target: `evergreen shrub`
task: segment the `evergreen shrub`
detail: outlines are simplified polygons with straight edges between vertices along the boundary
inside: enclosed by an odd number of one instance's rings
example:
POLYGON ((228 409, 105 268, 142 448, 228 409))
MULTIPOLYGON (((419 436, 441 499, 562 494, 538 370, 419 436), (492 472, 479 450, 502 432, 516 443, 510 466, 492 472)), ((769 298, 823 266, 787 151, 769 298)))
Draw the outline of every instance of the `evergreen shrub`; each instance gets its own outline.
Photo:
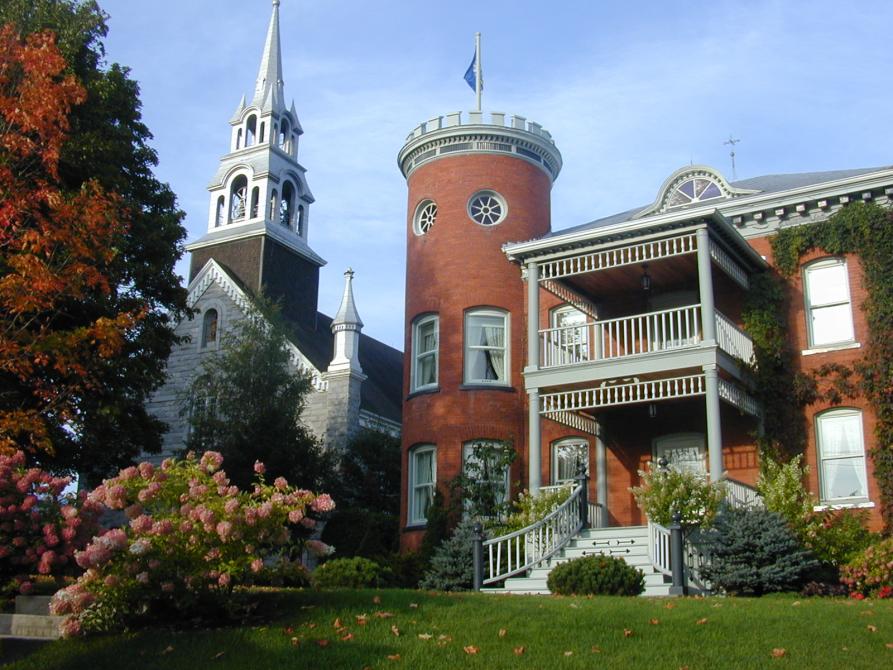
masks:
POLYGON ((638 595, 644 591, 644 577, 641 571, 627 564, 622 558, 597 555, 572 560, 557 566, 550 573, 547 580, 547 586, 551 592, 561 595, 607 595, 630 596, 638 595))
POLYGON ((425 574, 419 584, 421 589, 444 591, 455 591, 470 590, 473 585, 473 557, 474 521, 470 519, 465 519, 457 525, 450 537, 442 543, 434 552, 429 570, 425 574))
POLYGON ((365 588, 382 586, 390 572, 387 568, 371 560, 361 557, 331 559, 318 567, 314 572, 312 578, 313 584, 318 588, 365 588))
POLYGON ((808 550, 803 547, 780 514, 758 509, 738 509, 728 508, 716 518, 712 532, 705 535, 712 562, 701 569, 701 575, 711 583, 713 588, 730 594, 759 596, 765 593, 797 590, 806 575, 819 565, 808 550))

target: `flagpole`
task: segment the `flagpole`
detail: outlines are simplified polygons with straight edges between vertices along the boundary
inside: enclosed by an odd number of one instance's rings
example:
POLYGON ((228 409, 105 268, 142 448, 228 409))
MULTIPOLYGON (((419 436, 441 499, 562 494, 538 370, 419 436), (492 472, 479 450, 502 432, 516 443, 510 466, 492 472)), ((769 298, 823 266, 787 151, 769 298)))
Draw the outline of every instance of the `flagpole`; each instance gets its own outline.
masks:
POLYGON ((475 32, 475 72, 476 94, 476 108, 477 112, 481 112, 482 82, 481 49, 481 32, 475 32))

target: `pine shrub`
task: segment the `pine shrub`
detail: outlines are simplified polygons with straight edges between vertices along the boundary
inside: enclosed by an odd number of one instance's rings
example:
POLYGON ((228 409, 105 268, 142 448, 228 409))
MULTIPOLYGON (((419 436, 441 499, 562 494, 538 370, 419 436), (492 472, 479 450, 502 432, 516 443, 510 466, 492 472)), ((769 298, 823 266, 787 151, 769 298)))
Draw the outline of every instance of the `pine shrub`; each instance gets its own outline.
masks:
POLYGON ((313 573, 313 583, 318 588, 361 588, 378 587, 383 585, 390 571, 386 568, 371 560, 361 557, 332 559, 319 566, 313 573))
POLYGON ((797 590, 807 573, 818 567, 818 563, 797 539, 783 517, 776 513, 757 509, 730 509, 717 516, 712 533, 707 534, 711 563, 701 569, 701 573, 712 585, 714 589, 737 595, 761 595, 765 593, 797 590))
POLYGON ((473 557, 474 521, 470 519, 465 519, 457 525, 451 536, 436 549, 431 560, 431 566, 419 583, 420 588, 429 590, 448 591, 459 591, 472 589, 473 583, 473 557))
POLYGON ((551 592, 561 595, 608 595, 631 596, 638 595, 644 591, 644 577, 641 571, 629 565, 622 558, 596 555, 575 559, 559 565, 550 572, 546 583, 551 592))

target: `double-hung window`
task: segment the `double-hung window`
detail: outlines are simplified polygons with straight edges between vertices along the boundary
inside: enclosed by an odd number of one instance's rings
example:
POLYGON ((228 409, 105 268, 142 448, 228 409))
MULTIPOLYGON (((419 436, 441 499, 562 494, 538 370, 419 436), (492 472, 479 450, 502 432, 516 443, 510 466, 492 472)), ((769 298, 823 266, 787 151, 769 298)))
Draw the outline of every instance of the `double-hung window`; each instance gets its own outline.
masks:
POLYGON ((554 443, 552 449, 552 484, 557 485, 574 483, 580 463, 584 464, 588 474, 589 456, 588 443, 584 440, 576 438, 570 438, 554 443))
POLYGON ((806 314, 809 336, 810 347, 819 347, 854 341, 854 335, 847 266, 845 260, 836 258, 819 261, 806 266, 804 270, 804 279, 806 314))
POLYGON ((436 479, 436 447, 432 445, 420 445, 412 449, 409 454, 409 500, 407 525, 424 525, 427 520, 427 512, 434 498, 436 479))
POLYGON ((412 350, 413 356, 411 374, 411 387, 413 391, 436 387, 438 383, 438 361, 439 321, 437 315, 428 315, 416 319, 413 326, 412 341, 412 350))
POLYGON ((860 411, 855 409, 834 409, 820 414, 816 419, 817 442, 821 491, 821 499, 823 503, 843 503, 851 501, 866 501, 868 495, 863 436, 862 415, 860 411))
POLYGON ((465 341, 464 382, 469 384, 509 385, 508 362, 508 315, 503 311, 488 309, 482 309, 465 312, 465 341))

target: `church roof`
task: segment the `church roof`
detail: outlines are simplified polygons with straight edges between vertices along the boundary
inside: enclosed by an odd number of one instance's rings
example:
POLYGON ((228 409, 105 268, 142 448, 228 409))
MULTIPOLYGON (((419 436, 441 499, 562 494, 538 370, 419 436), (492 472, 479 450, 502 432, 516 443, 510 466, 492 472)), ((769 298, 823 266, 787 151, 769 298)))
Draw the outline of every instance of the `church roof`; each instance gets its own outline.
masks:
MULTIPOLYGON (((734 188, 757 191, 759 196, 802 188, 868 174, 888 169, 888 166, 845 170, 768 175, 755 177, 730 183, 734 188)), ((563 235, 573 232, 596 229, 633 220, 652 205, 644 205, 632 209, 575 226, 552 231, 545 238, 563 235)), ((726 200, 716 202, 716 207, 720 209, 733 200, 726 200)))

